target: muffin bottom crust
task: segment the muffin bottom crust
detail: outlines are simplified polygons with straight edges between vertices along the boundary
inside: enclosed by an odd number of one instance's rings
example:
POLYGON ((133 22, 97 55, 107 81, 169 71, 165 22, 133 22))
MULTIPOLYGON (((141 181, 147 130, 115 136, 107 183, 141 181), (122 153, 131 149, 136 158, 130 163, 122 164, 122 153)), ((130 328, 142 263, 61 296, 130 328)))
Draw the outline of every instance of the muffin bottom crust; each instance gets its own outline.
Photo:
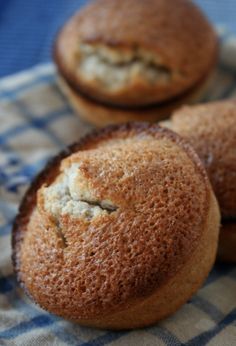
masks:
POLYGON ((59 74, 59 85, 71 104, 76 113, 82 118, 92 124, 98 127, 102 127, 108 125, 122 123, 129 121, 136 121, 141 122, 145 121, 152 122, 160 121, 169 117, 172 112, 183 104, 189 104, 197 102, 205 93, 209 88, 213 80, 216 71, 212 71, 202 83, 196 86, 191 91, 186 93, 180 97, 165 103, 150 107, 133 109, 117 108, 114 106, 110 106, 96 102, 80 94, 71 87, 63 77, 59 74))

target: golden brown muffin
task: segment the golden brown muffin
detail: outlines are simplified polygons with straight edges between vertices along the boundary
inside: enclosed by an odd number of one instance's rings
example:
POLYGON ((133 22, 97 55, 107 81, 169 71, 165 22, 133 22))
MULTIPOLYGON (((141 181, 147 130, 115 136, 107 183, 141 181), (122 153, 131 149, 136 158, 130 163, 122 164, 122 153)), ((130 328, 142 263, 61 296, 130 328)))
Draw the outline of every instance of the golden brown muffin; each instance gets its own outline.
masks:
POLYGON ((207 171, 214 190, 219 202, 222 215, 222 225, 219 248, 219 257, 224 260, 236 261, 236 102, 233 100, 228 100, 194 106, 190 106, 184 107, 176 112, 172 117, 168 127, 180 134, 190 142, 196 150, 203 162, 207 171))
MULTIPOLYGON (((80 102, 81 97, 91 105, 91 101, 106 112, 111 112, 110 123, 113 119, 114 112, 124 112, 125 120, 130 120, 129 113, 133 114, 138 121, 140 111, 149 115, 152 107, 152 120, 160 119, 170 108, 169 103, 179 103, 194 94, 205 84, 215 65, 218 45, 215 32, 199 9, 190 0, 151 0, 147 1, 137 0, 98 0, 93 2, 72 17, 65 25, 57 37, 54 53, 55 61, 61 76, 69 89, 80 102), (161 107, 160 114, 153 112, 161 107)), ((89 112, 89 105, 81 111, 86 117, 89 112)), ((94 113, 89 120, 98 116, 94 113)), ((119 121, 115 115, 115 122, 119 121)))
POLYGON ((176 311, 199 288, 209 272, 215 259, 219 226, 219 209, 205 171, 198 157, 190 146, 174 133, 155 125, 133 123, 119 126, 111 126, 89 136, 71 147, 52 161, 32 184, 23 201, 13 229, 13 261, 18 280, 35 302, 48 311, 85 325, 102 328, 123 329, 146 326, 159 320, 176 311))

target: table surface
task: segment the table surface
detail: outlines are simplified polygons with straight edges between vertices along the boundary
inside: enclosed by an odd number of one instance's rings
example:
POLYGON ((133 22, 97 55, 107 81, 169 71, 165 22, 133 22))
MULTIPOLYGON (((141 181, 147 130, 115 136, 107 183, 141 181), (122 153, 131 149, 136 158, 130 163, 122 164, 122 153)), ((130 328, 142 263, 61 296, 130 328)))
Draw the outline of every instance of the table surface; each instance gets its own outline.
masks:
MULTIPOLYGON (((46 62, 51 60, 51 49, 53 40, 59 28, 72 13, 83 5, 89 2, 85 0, 14 0, 0 0, 0 76, 5 76, 33 66, 40 63, 46 62)), ((235 19, 236 11, 236 0, 194 0, 206 13, 212 22, 217 25, 219 24, 227 26, 231 32, 236 33, 236 23, 235 19)))

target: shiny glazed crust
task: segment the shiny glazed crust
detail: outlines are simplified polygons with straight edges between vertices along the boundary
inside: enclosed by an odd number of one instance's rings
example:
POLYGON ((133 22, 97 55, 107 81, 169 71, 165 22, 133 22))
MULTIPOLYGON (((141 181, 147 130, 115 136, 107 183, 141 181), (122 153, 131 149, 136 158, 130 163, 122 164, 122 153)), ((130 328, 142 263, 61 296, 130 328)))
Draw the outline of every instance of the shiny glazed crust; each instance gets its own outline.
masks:
MULTIPOLYGON (((174 2, 170 0, 152 0, 148 1, 136 0, 100 0, 93 2, 71 18, 58 35, 55 45, 54 58, 60 73, 74 90, 86 95, 95 100, 114 105, 135 106, 155 104, 180 96, 195 86, 206 77, 215 65, 217 58, 218 46, 216 34, 202 13, 194 4, 187 0, 178 0, 174 2), (166 71, 170 77, 161 82, 147 82, 142 75, 131 75, 125 84, 115 89, 113 82, 109 88, 105 87, 95 78, 86 79, 78 66, 78 58, 80 54, 80 43, 96 47, 95 57, 99 55, 100 51, 108 48, 122 56, 141 50, 144 56, 148 56, 151 64, 166 71), (132 15, 126 15, 132 10, 132 15)), ((145 58, 141 58, 141 63, 145 65, 145 58)), ((119 68, 119 64, 115 63, 114 68, 119 68)), ((134 54, 133 62, 137 59, 134 54)), ((105 59, 108 59, 105 52, 105 59)))
MULTIPOLYGON (((133 123, 119 126, 111 126, 89 136, 69 148, 54 159, 34 181, 26 194, 21 206, 13 228, 13 262, 18 279, 27 292, 40 306, 59 315, 86 325, 118 329, 139 327, 150 324, 172 313, 192 295, 201 284, 208 273, 214 261, 219 227, 219 211, 204 170, 197 156, 189 146, 175 134, 156 125, 140 124, 133 123), (107 196, 118 206, 117 210, 104 218, 94 220, 85 227, 82 221, 73 221, 69 216, 63 220, 66 226, 63 232, 67 242, 66 247, 58 233, 44 225, 44 215, 37 210, 37 193, 42 184, 51 185, 58 175, 60 163, 65 156, 72 162, 80 161, 82 170, 100 198, 107 196), (140 145, 146 154, 140 157, 136 164, 137 173, 129 173, 126 182, 120 185, 118 177, 122 177, 122 162, 117 159, 122 155, 126 169, 132 164, 136 154, 132 151, 133 139, 136 147, 140 145), (153 180, 153 171, 157 161, 151 161, 156 149, 168 168, 165 175, 166 189, 153 180), (186 186, 183 191, 173 183, 171 174, 176 174, 176 183, 184 174, 186 186), (106 158, 112 153, 112 157, 117 157, 112 166, 106 164, 106 158), (83 234, 87 252, 82 252, 80 242, 83 234), (175 169, 179 164, 183 169, 180 177, 175 169), (145 165, 147 154, 149 165, 144 167, 145 176, 141 167, 141 163, 145 165), (87 281, 83 288, 81 279, 83 273, 87 281), (139 201, 144 208, 141 214, 136 214, 140 207, 139 201), (154 195, 147 190, 145 181, 148 181, 150 191, 154 190, 154 195), (164 203, 167 190, 171 195, 164 203), (108 176, 103 176, 103 166, 108 176), (194 191, 197 182, 199 191, 194 191), (160 222, 159 227, 155 227, 155 222, 160 222), (85 254, 85 263, 81 256, 85 254), (170 168, 174 161, 176 166, 170 168), (159 192, 157 200, 156 187, 159 192), (158 150, 154 142, 158 142, 158 150), (106 244, 106 236, 110 240, 106 244), (149 213, 150 203, 152 212, 149 213), (76 156, 69 156, 77 152, 76 156), (176 204, 173 209, 172 202, 176 204)), ((159 165, 157 181, 161 181, 161 173, 163 165, 159 165)))

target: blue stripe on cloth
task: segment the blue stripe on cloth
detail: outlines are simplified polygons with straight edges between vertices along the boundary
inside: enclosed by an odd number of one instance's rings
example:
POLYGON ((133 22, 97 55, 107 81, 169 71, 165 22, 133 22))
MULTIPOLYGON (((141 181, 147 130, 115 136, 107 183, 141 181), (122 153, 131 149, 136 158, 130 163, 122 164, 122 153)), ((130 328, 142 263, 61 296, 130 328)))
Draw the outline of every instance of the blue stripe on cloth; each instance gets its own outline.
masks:
POLYGON ((22 93, 20 92, 25 92, 30 89, 37 85, 40 85, 41 83, 46 85, 55 80, 55 74, 53 70, 50 74, 40 75, 36 76, 31 80, 33 81, 26 81, 25 83, 21 83, 15 87, 14 88, 13 86, 11 90, 7 89, 5 91, 4 89, 0 89, 0 99, 4 101, 6 100, 9 101, 15 101, 16 99, 17 94, 22 93))
POLYGON ((44 158, 39 160, 40 161, 35 162, 32 164, 28 164, 24 165, 17 171, 12 175, 9 175, 8 178, 15 177, 13 176, 20 175, 24 175, 30 179, 31 180, 39 170, 40 169, 43 167, 49 158, 48 156, 44 158))
MULTIPOLYGON (((24 334, 38 328, 36 324, 31 325, 31 320, 34 320, 40 315, 44 316, 40 311, 33 306, 35 305, 27 304, 18 293, 17 289, 17 285, 15 275, 8 275, 10 276, 4 277, 5 285, 9 287, 9 290, 6 290, 5 295, 11 307, 15 309, 19 312, 31 319, 27 321, 30 326, 29 330, 28 328, 21 330, 19 327, 18 336, 24 334), (11 285, 11 290, 10 288, 11 285)), ((76 346, 80 342, 84 342, 80 339, 75 335, 74 335, 72 331, 67 332, 66 328, 63 329, 61 325, 56 324, 62 320, 59 317, 45 313, 45 316, 47 316, 51 319, 50 327, 50 331, 60 340, 67 343, 71 346, 76 346)), ((0 335, 0 339, 5 337, 0 335)))
POLYGON ((27 120, 29 125, 38 130, 43 130, 43 133, 48 135, 51 140, 59 147, 63 147, 65 145, 64 144, 58 136, 48 127, 50 123, 58 119, 67 115, 68 116, 70 115, 68 107, 66 106, 62 109, 46 114, 44 118, 40 119, 34 119, 32 114, 28 111, 27 106, 23 102, 18 100, 15 104, 16 104, 19 109, 22 113, 21 115, 27 120))
MULTIPOLYGON (((26 119, 29 121, 29 125, 30 125, 35 128, 42 130, 42 129, 45 130, 45 127, 51 123, 52 122, 59 119, 59 118, 64 117, 68 112, 69 114, 69 109, 66 105, 65 107, 59 110, 54 111, 49 113, 44 117, 43 118, 39 118, 26 119)), ((29 118, 30 117, 28 113, 27 116, 27 118, 29 118)), ((46 130, 48 130, 47 128, 46 130)))
MULTIPOLYGON (((50 157, 45 157, 45 158, 38 161, 31 165, 25 165, 22 167, 16 172, 7 176, 7 182, 9 182, 10 181, 10 183, 4 187, 12 192, 17 192, 17 188, 22 185, 18 182, 17 184, 11 183, 11 179, 15 177, 16 176, 24 175, 26 178, 25 183, 28 183, 39 171, 45 165, 49 158, 50 157)), ((2 225, 0 225, 0 237, 3 236, 10 234, 12 226, 12 223, 16 214, 16 210, 12 210, 14 209, 12 207, 8 207, 6 203, 4 202, 0 202, 0 208, 4 213, 4 214, 7 219, 6 223, 2 225)))
POLYGON ((61 327, 61 326, 56 324, 51 326, 51 328, 53 332, 58 338, 64 342, 69 346, 77 346, 78 344, 82 344, 84 341, 72 332, 70 328, 61 327))
POLYGON ((152 334, 156 336, 160 339, 165 343, 165 345, 171 346, 175 345, 176 346, 181 346, 182 344, 180 340, 173 334, 165 328, 162 325, 161 327, 157 326, 154 326, 147 329, 147 332, 152 334))
POLYGON ((207 314, 213 321, 218 322, 224 317, 224 314, 214 305, 205 299, 198 295, 195 295, 191 300, 191 302, 189 302, 207 314))
POLYGON ((57 94, 63 103, 64 104, 68 105, 69 108, 72 114, 74 113, 73 109, 68 102, 68 99, 67 98, 61 90, 59 86, 55 80, 55 83, 50 84, 51 91, 52 90, 54 90, 54 93, 57 94))
POLYGON ((9 139, 18 135, 19 134, 20 134, 26 130, 30 129, 30 126, 27 124, 23 124, 16 127, 9 129, 4 132, 0 133, 0 145, 2 145, 6 143, 9 139))
POLYGON ((103 335, 89 341, 77 344, 79 345, 77 346, 102 346, 114 341, 117 340, 123 336, 128 335, 126 334, 130 333, 129 331, 117 332, 112 332, 110 331, 103 335))
POLYGON ((195 337, 189 341, 184 345, 189 346, 195 346, 199 345, 200 346, 204 346, 218 334, 226 327, 230 325, 236 321, 236 309, 233 309, 225 318, 220 321, 216 326, 209 330, 195 337))
POLYGON ((25 321, 18 324, 4 331, 0 332, 0 339, 11 339, 28 332, 34 329, 49 327, 53 322, 54 324, 54 319, 52 319, 50 315, 43 314, 35 317, 28 321, 25 321))
MULTIPOLYGON (((48 156, 31 164, 21 165, 20 168, 16 167, 16 170, 10 173, 1 176, 1 171, 0 174, 0 181, 2 186, 8 191, 13 193, 17 193, 18 192, 18 188, 29 183, 33 178, 42 168, 46 163, 48 161, 49 157, 48 156)), ((7 224, 4 225, 0 226, 0 235, 4 233, 5 235, 7 231, 3 228, 9 225, 7 224)), ((7 167, 6 166, 5 171, 7 171, 7 167)), ((0 212, 1 210, 1 203, 0 205, 0 212)), ((3 212, 6 213, 6 210, 3 212)), ((18 161, 19 163, 19 158, 18 161)))
MULTIPOLYGON (((6 160, 8 165, 14 166, 20 164, 21 160, 20 160, 18 155, 14 152, 13 151, 11 147, 6 143, 1 145, 1 151, 5 157, 4 159, 6 160)), ((0 167, 0 172, 3 172, 4 170, 4 164, 1 164, 0 167)), ((1 132, 0 134, 1 136, 1 132)))
POLYGON ((3 294, 4 294, 12 290, 13 289, 13 285, 11 281, 8 279, 10 278, 2 277, 0 279, 0 293, 3 294))
POLYGON ((3 179, 2 177, 2 183, 6 185, 7 186, 11 184, 11 180, 20 176, 24 176, 27 180, 28 184, 32 178, 38 173, 41 168, 45 165, 49 158, 49 156, 46 157, 37 161, 32 164, 21 165, 20 167, 17 167, 16 171, 9 173, 10 174, 5 174, 5 178, 3 179))
POLYGON ((49 138, 53 140, 56 145, 60 147, 65 144, 51 131, 51 130, 47 128, 48 125, 53 122, 57 120, 66 116, 70 116, 69 108, 66 105, 66 107, 60 110, 49 113, 46 118, 41 120, 27 119, 27 123, 17 126, 8 130, 4 132, 0 133, 0 143, 1 145, 7 143, 11 138, 16 136, 28 130, 32 130, 32 127, 37 129, 44 132, 46 131, 49 136, 49 138))
MULTIPOLYGON (((31 318, 31 319, 23 323, 23 327, 26 327, 21 329, 22 323, 9 329, 6 334, 0 333, 0 338, 4 339, 13 338, 21 335, 31 331, 38 328, 37 323, 37 316, 49 316, 50 320, 50 331, 61 340, 71 346, 89 344, 87 341, 85 342, 72 332, 71 325, 68 326, 68 329, 57 324, 62 320, 58 317, 53 315, 43 314, 37 309, 32 305, 27 304, 19 295, 17 291, 17 285, 15 275, 11 275, 1 278, 2 282, 4 282, 5 292, 5 296, 8 300, 10 305, 18 311, 31 318), (34 323, 31 322, 34 321, 34 323)), ((107 335, 104 339, 104 341, 109 341, 107 335)), ((106 343, 101 344, 102 340, 98 340, 100 343, 99 345, 102 345, 106 343)))
MULTIPOLYGON (((11 154, 13 150, 9 144, 5 143, 1 146, 1 148, 6 156, 7 163, 0 165, 0 181, 1 185, 12 192, 14 192, 16 187, 22 185, 22 183, 29 183, 30 181, 46 163, 51 156, 46 155, 43 159, 37 161, 32 164, 24 164, 18 153, 18 156, 15 151, 14 155, 11 154), (7 172, 9 168, 12 172, 8 173, 7 172), (14 167, 14 170, 11 168, 14 167), (14 183, 11 181, 14 180, 14 183), (17 184, 16 182, 17 179, 17 184), (14 186, 11 185, 16 185, 14 186)), ((6 213, 5 207, 5 203, 0 203, 0 208, 6 213)), ((0 136, 1 139, 1 133, 0 136)))
MULTIPOLYGON (((17 288, 16 278, 14 274, 10 274, 9 276, 5 277, 1 277, 2 282, 4 282, 4 286, 9 288, 5 290, 5 296, 8 300, 10 305, 18 311, 23 313, 23 314, 31 319, 33 319, 39 315, 44 315, 39 310, 34 307, 34 305, 28 304, 18 295, 17 288)), ((59 322, 64 321, 58 317, 53 315, 49 315, 49 314, 45 312, 45 316, 50 316, 52 321, 50 325, 50 331, 59 339, 71 346, 82 345, 84 341, 74 334, 70 324, 68 324, 68 328, 59 324, 59 322)), ((23 333, 25 333, 33 330, 38 327, 33 325, 32 324, 30 330, 24 330, 23 333)), ((21 335, 20 330, 18 336, 21 335)), ((84 328, 79 326, 78 326, 78 328, 84 328)), ((28 321, 30 326, 30 319, 29 321, 28 321)), ((0 336, 1 339, 1 333, 0 336)))
POLYGON ((14 220, 11 221, 8 223, 4 225, 1 225, 0 228, 0 237, 2 237, 10 234, 11 233, 12 225, 12 221, 14 220))
MULTIPOLYGON (((13 338, 22 334, 24 334, 38 328, 36 323, 32 324, 31 319, 37 322, 36 318, 40 315, 44 316, 41 312, 32 305, 27 304, 19 295, 17 291, 17 286, 15 275, 12 274, 6 277, 1 277, 0 282, 0 293, 3 293, 8 300, 10 305, 18 311, 22 313, 26 316, 32 318, 24 324, 27 327, 21 331, 21 323, 16 330, 18 330, 17 335, 11 337, 13 338)), ((69 326, 68 330, 57 323, 61 321, 59 317, 45 313, 45 315, 50 317, 51 321, 50 326, 50 331, 60 340, 66 343, 71 346, 76 346, 79 342, 83 343, 84 341, 80 339, 77 335, 75 335, 69 326)), ((6 334, 5 336, 0 334, 0 338, 6 338, 6 334)), ((9 332, 12 334, 12 331, 9 332)))
POLYGON ((216 262, 213 269, 212 270, 210 274, 204 284, 204 287, 210 284, 211 284, 215 281, 220 277, 229 275, 231 271, 232 272, 235 269, 235 265, 226 263, 222 263, 216 262))
POLYGON ((0 200, 0 209, 2 213, 3 213, 6 220, 5 224, 0 226, 3 226, 9 223, 13 220, 15 216, 17 211, 16 207, 11 204, 0 200))
POLYGON ((54 325, 55 321, 56 320, 49 315, 45 314, 41 314, 31 319, 32 320, 22 322, 15 326, 4 331, 0 332, 0 340, 12 339, 32 331, 36 329, 43 328, 50 328, 50 331, 60 340, 66 343, 71 346, 75 346, 78 345, 79 339, 78 337, 72 334, 67 333, 63 330, 61 326, 54 325))
MULTIPOLYGON (((16 171, 7 175, 6 176, 2 181, 2 186, 8 191, 13 193, 17 193, 18 192, 18 188, 29 183, 35 176, 45 165, 48 161, 49 160, 49 156, 48 156, 44 158, 30 165, 31 164, 24 165, 22 166, 16 171)), ((1 229, 4 234, 4 227, 8 225, 7 224, 0 226, 0 231, 1 229)), ((13 218, 9 219, 11 220, 8 219, 8 224, 13 218)), ((1 235, 1 231, 0 232, 0 237, 1 235)), ((1 175, 0 178, 1 180, 1 175)))

